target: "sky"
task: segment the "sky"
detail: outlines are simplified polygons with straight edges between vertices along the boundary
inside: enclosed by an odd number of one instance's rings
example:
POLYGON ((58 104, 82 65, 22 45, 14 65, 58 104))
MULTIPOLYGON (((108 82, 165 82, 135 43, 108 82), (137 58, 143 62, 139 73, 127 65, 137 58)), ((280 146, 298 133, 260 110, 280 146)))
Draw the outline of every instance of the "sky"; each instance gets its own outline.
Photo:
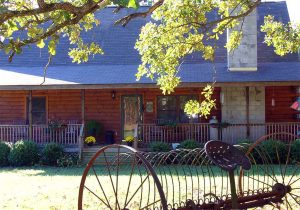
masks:
POLYGON ((267 2, 272 1, 270 2, 282 1, 286 1, 290 17, 291 22, 298 23, 300 24, 300 0, 262 0, 267 2))
POLYGON ((291 21, 292 22, 299 23, 300 25, 300 0, 286 0, 289 13, 291 21))

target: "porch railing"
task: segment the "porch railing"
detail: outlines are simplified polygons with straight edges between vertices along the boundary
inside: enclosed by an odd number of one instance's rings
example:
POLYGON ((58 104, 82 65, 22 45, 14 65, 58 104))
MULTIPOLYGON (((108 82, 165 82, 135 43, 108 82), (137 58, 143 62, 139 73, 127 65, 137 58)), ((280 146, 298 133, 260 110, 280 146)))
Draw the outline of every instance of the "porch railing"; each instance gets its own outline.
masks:
MULTIPOLYGON (((281 123, 268 123, 246 124, 231 124, 226 127, 220 128, 215 128, 210 125, 211 124, 205 123, 183 124, 179 124, 175 126, 161 126, 153 124, 140 124, 138 127, 139 131, 138 138, 141 139, 144 144, 147 144, 153 141, 160 141, 170 143, 176 143, 180 142, 184 140, 191 139, 195 140, 201 143, 204 143, 211 139, 218 139, 230 143, 236 143, 242 140, 247 140, 254 141, 260 137, 264 135, 282 132, 291 133, 299 136, 300 132, 300 123, 294 122, 283 122, 281 123)), ((273 136, 274 139, 283 140, 288 140, 293 138, 292 136, 282 135, 273 136)))
POLYGON ((27 140, 29 139, 39 144, 43 144, 51 142, 54 142, 66 145, 78 145, 79 138, 80 134, 80 130, 82 126, 81 124, 69 124, 64 127, 57 129, 53 129, 46 125, 32 125, 32 137, 29 136, 29 129, 30 129, 29 125, 0 125, 0 140, 14 143, 15 142, 21 139, 27 140))

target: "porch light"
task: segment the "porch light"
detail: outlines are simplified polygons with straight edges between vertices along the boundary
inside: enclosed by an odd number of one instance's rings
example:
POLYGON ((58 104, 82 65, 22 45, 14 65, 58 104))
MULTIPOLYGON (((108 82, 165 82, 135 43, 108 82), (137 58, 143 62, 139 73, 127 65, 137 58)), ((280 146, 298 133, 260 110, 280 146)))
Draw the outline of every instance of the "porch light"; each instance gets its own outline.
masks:
POLYGON ((275 99, 273 98, 272 97, 271 102, 272 107, 275 107, 275 99))
POLYGON ((114 100, 116 97, 116 92, 113 90, 111 93, 111 98, 114 100))
POLYGON ((223 104, 224 104, 224 92, 220 92, 220 103, 223 104))
POLYGON ((298 99, 289 107, 297 111, 300 111, 300 97, 296 98, 298 99))

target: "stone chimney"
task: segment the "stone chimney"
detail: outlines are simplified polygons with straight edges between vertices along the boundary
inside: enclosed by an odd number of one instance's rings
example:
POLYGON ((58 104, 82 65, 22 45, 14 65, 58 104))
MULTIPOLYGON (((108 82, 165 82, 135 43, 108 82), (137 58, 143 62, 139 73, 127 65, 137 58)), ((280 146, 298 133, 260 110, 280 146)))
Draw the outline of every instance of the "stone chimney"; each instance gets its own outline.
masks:
MULTIPOLYGON (((250 13, 246 18, 245 16, 244 22, 240 21, 242 23, 236 28, 240 30, 242 24, 243 37, 240 44, 238 48, 231 52, 228 51, 227 55, 228 65, 228 69, 231 71, 257 71, 257 14, 256 9, 250 13)), ((231 29, 227 29, 227 39, 230 37, 231 29)))

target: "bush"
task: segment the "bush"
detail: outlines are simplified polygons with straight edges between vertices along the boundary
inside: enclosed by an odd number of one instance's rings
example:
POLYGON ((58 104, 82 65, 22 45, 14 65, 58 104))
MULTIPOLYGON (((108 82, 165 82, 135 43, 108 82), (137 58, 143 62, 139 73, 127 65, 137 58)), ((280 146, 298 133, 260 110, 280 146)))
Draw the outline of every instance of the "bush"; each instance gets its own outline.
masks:
POLYGON ((57 160, 61 158, 63 155, 63 147, 61 145, 54 143, 47 143, 42 152, 42 159, 41 159, 43 164, 47 165, 56 166, 57 164, 57 160))
POLYGON ((38 147, 36 143, 32 141, 27 141, 22 140, 18 141, 13 145, 10 153, 8 157, 9 163, 14 166, 29 166, 33 165, 38 162, 39 158, 38 151, 38 147))
POLYGON ((281 142, 283 141, 274 140, 270 139, 271 140, 266 140, 260 143, 258 152, 262 153, 261 154, 260 156, 267 157, 265 158, 269 161, 267 162, 272 161, 269 163, 277 164, 279 163, 278 158, 279 155, 279 157, 280 163, 284 163, 286 162, 287 150, 285 143, 281 142), (277 155, 278 152, 278 156, 277 155))
POLYGON ((150 148, 152 152, 167 152, 171 150, 171 149, 170 145, 164 142, 161 142, 155 141, 150 143, 150 148))
POLYGON ((295 161, 299 162, 300 160, 300 139, 297 139, 292 143, 291 148, 291 158, 294 162, 295 161))
POLYGON ((250 147, 254 142, 247 139, 241 139, 243 140, 239 140, 235 146, 238 146, 236 147, 245 153, 249 150, 250 147))
POLYGON ((178 148, 189 149, 203 148, 203 145, 202 145, 198 142, 194 140, 185 140, 181 142, 178 148))
POLYGON ((92 136, 97 137, 101 135, 102 135, 103 129, 103 128, 102 124, 95 120, 89 120, 86 124, 86 136, 92 136))
POLYGON ((7 166, 8 164, 8 156, 10 152, 10 147, 8 143, 4 142, 0 142, 0 166, 7 166))
POLYGON ((66 153, 62 155, 57 161, 57 165, 60 167, 69 167, 78 165, 78 156, 76 153, 75 155, 71 153, 66 153))

